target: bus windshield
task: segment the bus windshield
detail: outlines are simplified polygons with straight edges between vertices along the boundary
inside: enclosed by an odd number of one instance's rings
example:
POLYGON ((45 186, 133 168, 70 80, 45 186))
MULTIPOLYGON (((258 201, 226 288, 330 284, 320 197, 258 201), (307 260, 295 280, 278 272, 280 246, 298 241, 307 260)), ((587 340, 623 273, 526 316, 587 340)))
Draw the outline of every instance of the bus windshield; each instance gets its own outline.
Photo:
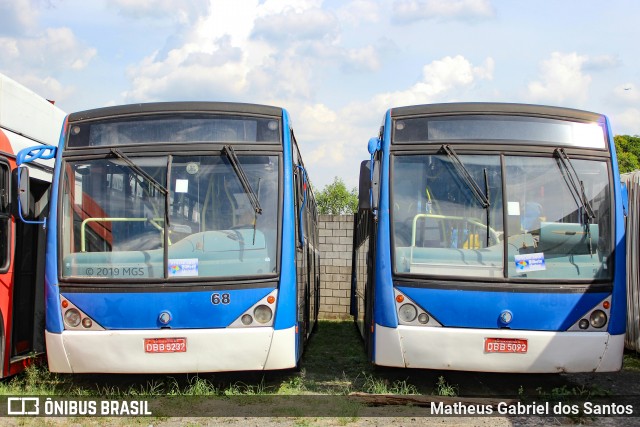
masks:
POLYGON ((149 157, 134 157, 120 154, 100 159, 65 161, 64 166, 61 219, 62 276, 68 278, 97 279, 146 279, 201 278, 269 275, 276 272, 278 212, 278 155, 238 155, 237 159, 254 194, 248 194, 226 155, 180 155, 149 157), (262 213, 257 214, 251 203, 251 196, 257 196, 262 213))
POLYGON ((611 269, 608 261, 611 255, 611 220, 607 162, 571 159, 571 163, 579 180, 579 194, 567 180, 566 170, 557 157, 510 156, 458 154, 459 159, 490 202, 488 207, 483 207, 458 172, 451 156, 440 154, 394 155, 391 184, 391 211, 394 252, 394 269, 396 273, 427 276, 452 276, 546 280, 571 280, 588 281, 611 278, 611 269), (593 215, 583 212, 588 205, 593 215))

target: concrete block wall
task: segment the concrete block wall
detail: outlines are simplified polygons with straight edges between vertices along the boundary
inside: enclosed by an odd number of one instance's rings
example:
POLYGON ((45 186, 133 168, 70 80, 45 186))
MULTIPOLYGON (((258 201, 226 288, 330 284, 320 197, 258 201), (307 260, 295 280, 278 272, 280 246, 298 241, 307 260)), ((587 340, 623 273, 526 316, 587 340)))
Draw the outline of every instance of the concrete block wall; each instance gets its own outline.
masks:
POLYGON ((319 318, 324 319, 349 319, 351 278, 353 226, 353 215, 319 215, 319 240, 321 256, 320 272, 321 280, 319 318))

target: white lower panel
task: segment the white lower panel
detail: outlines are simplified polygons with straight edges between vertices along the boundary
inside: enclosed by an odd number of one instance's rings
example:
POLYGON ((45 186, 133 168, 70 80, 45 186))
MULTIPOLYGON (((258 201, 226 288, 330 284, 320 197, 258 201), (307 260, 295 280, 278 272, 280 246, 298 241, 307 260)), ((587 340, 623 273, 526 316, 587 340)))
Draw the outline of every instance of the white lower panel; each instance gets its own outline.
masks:
POLYGON ((121 331, 65 331, 61 334, 45 332, 49 367, 52 372, 75 373, 183 373, 278 369, 295 367, 295 328, 276 331, 272 328, 239 328, 208 330, 166 330, 144 331, 137 330, 121 331), (182 337, 187 339, 187 351, 172 353, 145 353, 143 342, 145 338, 177 338, 182 337))
POLYGON ((621 368, 624 348, 624 334, 612 336, 605 332, 601 333, 559 332, 471 329, 437 328, 406 326, 400 326, 396 329, 376 325, 375 363, 384 366, 431 369, 489 372, 553 373, 560 372, 603 372, 616 371, 621 368), (526 354, 504 353, 484 353, 484 338, 501 338, 519 338, 528 340, 528 350, 526 354))
POLYGON ((271 346, 264 369, 267 370, 275 370, 292 368, 296 366, 296 336, 295 327, 282 330, 274 330, 271 346))

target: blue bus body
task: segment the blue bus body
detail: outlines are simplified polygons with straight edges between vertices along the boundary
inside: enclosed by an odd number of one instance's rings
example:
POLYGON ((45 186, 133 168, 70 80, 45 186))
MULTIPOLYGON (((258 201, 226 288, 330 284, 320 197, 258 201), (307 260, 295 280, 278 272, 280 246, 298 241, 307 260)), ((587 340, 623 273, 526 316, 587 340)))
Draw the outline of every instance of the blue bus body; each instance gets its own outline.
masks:
POLYGON ((625 244, 618 170, 611 130, 606 116, 563 108, 510 104, 462 103, 406 107, 388 110, 378 137, 369 143, 371 159, 362 164, 360 191, 361 210, 356 214, 352 284, 352 313, 365 342, 370 361, 380 366, 496 372, 572 372, 615 371, 621 369, 625 328, 625 244))
POLYGON ((187 102, 142 104, 103 108, 71 114, 67 118, 56 159, 47 237, 46 294, 46 339, 49 367, 52 372, 150 373, 270 370, 296 367, 317 320, 319 296, 319 260, 316 207, 286 110, 280 108, 248 104, 187 102))

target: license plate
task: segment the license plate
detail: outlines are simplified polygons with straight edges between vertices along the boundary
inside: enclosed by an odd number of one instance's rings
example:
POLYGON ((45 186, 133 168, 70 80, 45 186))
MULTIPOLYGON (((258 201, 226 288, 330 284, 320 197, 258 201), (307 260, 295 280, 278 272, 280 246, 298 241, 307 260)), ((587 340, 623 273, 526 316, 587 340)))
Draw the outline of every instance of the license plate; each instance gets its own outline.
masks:
POLYGON ((484 345, 484 349, 485 353, 527 353, 528 347, 528 340, 524 339, 496 338, 485 338, 484 345))
POLYGON ((187 348, 186 343, 186 338, 150 338, 148 339, 144 339, 144 348, 146 353, 162 353, 185 352, 187 348))

